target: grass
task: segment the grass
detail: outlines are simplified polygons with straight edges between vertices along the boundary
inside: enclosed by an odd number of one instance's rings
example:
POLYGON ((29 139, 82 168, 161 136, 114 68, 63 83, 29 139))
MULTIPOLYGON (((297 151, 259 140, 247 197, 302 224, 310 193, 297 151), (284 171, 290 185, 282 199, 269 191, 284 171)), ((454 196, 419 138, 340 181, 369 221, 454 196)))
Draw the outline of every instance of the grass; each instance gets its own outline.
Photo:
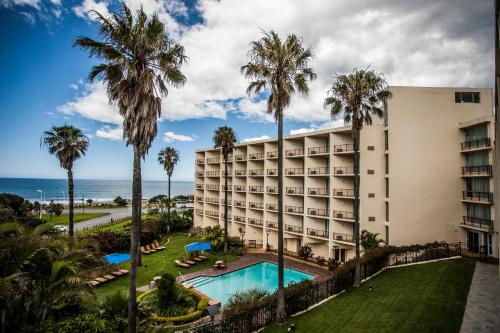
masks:
MULTIPOLYGON (((43 214, 42 217, 45 220, 55 225, 59 224, 66 225, 69 223, 69 215, 67 214, 62 214, 59 216, 52 215, 52 217, 48 214, 43 214)), ((77 213, 78 214, 74 214, 74 223, 80 222, 95 218, 109 215, 109 213, 87 213, 83 214, 77 213)))
MULTIPOLYGON (((229 262, 236 260, 238 256, 230 254, 217 253, 214 255, 208 255, 209 259, 203 262, 198 263, 190 268, 180 268, 175 265, 174 260, 180 258, 185 255, 184 246, 193 242, 200 241, 200 237, 188 237, 183 234, 176 234, 171 237, 166 249, 156 253, 142 256, 142 266, 138 267, 137 282, 138 287, 149 284, 153 277, 160 275, 165 272, 167 272, 176 276, 180 273, 185 274, 205 269, 211 267, 216 260, 224 260, 229 262)), ((108 282, 102 286, 98 286, 95 290, 98 297, 103 297, 119 290, 128 291, 128 277, 124 277, 114 281, 108 282)), ((129 262, 125 262, 121 265, 128 270, 130 266, 129 262)))
POLYGON ((296 332, 459 332, 475 264, 471 261, 461 260, 450 260, 439 262, 412 266, 387 270, 376 277, 368 281, 359 289, 352 289, 309 312, 296 317, 289 318, 287 326, 269 326, 264 332, 269 333, 286 332, 289 324, 294 323, 296 327, 296 332), (373 291, 369 292, 369 285, 373 286, 373 291))

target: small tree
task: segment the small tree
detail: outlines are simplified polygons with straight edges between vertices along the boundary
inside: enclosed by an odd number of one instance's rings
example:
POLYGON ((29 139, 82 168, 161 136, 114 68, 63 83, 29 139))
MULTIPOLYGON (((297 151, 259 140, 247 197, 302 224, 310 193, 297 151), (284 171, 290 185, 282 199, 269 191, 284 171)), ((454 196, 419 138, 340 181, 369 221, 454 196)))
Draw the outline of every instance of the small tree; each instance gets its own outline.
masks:
POLYGON ((127 205, 127 201, 120 196, 118 196, 113 200, 117 206, 122 207, 126 207, 127 205))
POLYGON ((306 245, 301 246, 298 253, 298 256, 303 259, 306 260, 314 255, 311 247, 309 245, 305 244, 306 245))
POLYGON ((363 248, 365 252, 368 252, 373 249, 379 247, 380 244, 384 244, 385 243, 382 239, 378 239, 379 233, 372 233, 366 230, 362 230, 360 236, 360 241, 363 248))
POLYGON ((169 307, 173 303, 177 300, 177 293, 176 280, 174 276, 168 273, 164 273, 161 278, 157 283, 157 291, 158 303, 161 309, 165 309, 169 307))

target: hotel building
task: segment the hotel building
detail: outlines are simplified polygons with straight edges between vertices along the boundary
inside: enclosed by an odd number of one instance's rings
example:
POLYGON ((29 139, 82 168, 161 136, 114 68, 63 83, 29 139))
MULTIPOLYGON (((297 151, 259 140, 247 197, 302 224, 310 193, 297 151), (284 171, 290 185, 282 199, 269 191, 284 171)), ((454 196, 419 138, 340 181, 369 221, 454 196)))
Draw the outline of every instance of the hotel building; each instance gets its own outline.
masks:
MULTIPOLYGON (((386 117, 378 123, 364 127, 361 132, 360 151, 360 220, 361 228, 379 234, 386 244, 405 245, 437 241, 464 242, 470 251, 483 253, 498 258, 498 221, 494 221, 493 179, 494 151, 494 123, 492 89, 399 87, 393 85, 391 89, 393 96, 386 105, 386 117)), ((316 256, 333 257, 343 261, 354 256, 353 226, 354 178, 353 163, 354 159, 353 144, 350 128, 342 127, 286 136, 284 140, 284 244, 286 251, 296 252, 304 244, 309 244, 316 256)), ((228 186, 229 216, 228 230, 230 235, 244 238, 248 246, 277 248, 277 192, 277 139, 269 139, 237 144, 230 158, 228 186)), ((195 200, 194 227, 224 225, 224 163, 219 149, 209 148, 195 151, 195 200)))

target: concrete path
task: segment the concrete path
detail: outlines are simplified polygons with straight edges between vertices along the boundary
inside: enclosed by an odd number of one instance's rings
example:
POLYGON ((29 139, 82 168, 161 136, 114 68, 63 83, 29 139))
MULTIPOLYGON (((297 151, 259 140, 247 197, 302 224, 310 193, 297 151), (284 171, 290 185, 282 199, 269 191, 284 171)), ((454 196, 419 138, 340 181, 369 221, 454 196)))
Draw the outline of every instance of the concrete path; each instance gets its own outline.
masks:
MULTIPOLYGON (((86 209, 85 212, 91 213, 109 213, 110 215, 103 216, 76 223, 75 224, 75 230, 81 230, 87 228, 93 227, 97 225, 105 223, 110 223, 111 219, 115 220, 131 216, 132 210, 130 206, 125 208, 111 208, 105 209, 107 208, 86 209)), ((80 209, 74 211, 80 213, 83 211, 80 209)))
POLYGON ((500 333, 500 287, 499 266, 495 265, 478 262, 476 266, 468 296, 466 308, 460 333, 500 333))

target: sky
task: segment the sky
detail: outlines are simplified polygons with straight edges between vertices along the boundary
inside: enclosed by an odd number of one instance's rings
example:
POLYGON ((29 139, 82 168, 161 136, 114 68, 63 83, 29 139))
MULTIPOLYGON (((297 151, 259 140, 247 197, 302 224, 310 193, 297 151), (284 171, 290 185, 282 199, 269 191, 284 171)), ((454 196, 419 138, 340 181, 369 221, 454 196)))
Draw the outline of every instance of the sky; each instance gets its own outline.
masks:
MULTIPOLYGON (((328 111, 323 108, 323 101, 336 75, 367 67, 384 74, 389 85, 487 87, 493 87, 494 16, 492 0, 358 0, 354 1, 328 0, 124 0, 133 11, 142 7, 149 14, 156 12, 164 23, 169 37, 184 46, 188 61, 182 69, 188 80, 182 88, 171 88, 162 102, 162 115, 158 125, 158 134, 143 164, 143 178, 147 180, 164 180, 167 176, 156 160, 157 152, 167 145, 179 150, 181 160, 174 171, 173 180, 192 180, 194 172, 194 150, 212 146, 213 132, 217 127, 227 125, 233 127, 240 142, 276 136, 276 126, 271 115, 266 114, 265 101, 245 94, 248 81, 240 74, 240 67, 248 61, 249 43, 261 37, 263 31, 275 30, 283 39, 293 33, 300 37, 304 45, 312 48, 314 57, 310 65, 319 77, 309 85, 311 89, 309 96, 294 96, 285 116, 285 133, 290 134, 343 125, 342 120, 331 120, 328 111)), ((99 59, 89 57, 88 53, 72 46, 78 36, 98 37, 98 27, 91 10, 96 10, 104 14, 118 10, 123 2, 114 0, 0 0, 0 157, 0 177, 65 178, 66 172, 60 168, 56 159, 39 146, 42 132, 56 125, 71 124, 84 130, 90 141, 87 154, 75 163, 74 173, 76 178, 93 179, 131 179, 133 154, 122 139, 121 118, 115 107, 110 105, 102 81, 88 82, 87 76, 92 66, 99 63, 99 59)))

